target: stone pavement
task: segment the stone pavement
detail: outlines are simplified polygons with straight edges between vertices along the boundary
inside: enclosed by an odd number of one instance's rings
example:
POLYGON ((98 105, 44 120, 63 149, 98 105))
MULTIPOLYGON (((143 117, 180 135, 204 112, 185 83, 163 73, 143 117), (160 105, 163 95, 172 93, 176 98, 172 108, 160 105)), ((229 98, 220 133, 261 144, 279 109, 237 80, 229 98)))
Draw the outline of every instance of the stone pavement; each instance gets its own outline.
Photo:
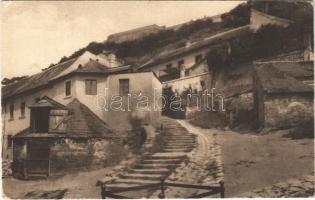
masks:
MULTIPOLYGON (((112 189, 123 188, 148 184, 153 183, 159 183, 162 179, 166 179, 173 171, 184 163, 187 159, 187 154, 192 151, 195 147, 196 143, 196 136, 188 131, 179 124, 176 120, 163 117, 161 121, 163 125, 164 142, 160 151, 151 155, 147 155, 141 160, 136 164, 130 167, 116 176, 116 177, 111 180, 106 182, 106 188, 110 190, 112 189)), ((144 191, 140 192, 128 192, 129 197, 147 197, 153 192, 149 191, 144 191)))
POLYGON ((261 198, 267 197, 271 198, 290 197, 307 197, 314 196, 314 175, 306 175, 298 179, 291 179, 287 181, 278 183, 264 188, 259 189, 239 195, 238 197, 250 197, 248 198, 257 197, 263 197, 261 198))
MULTIPOLYGON (((169 182, 188 184, 210 186, 219 186, 219 182, 224 180, 223 173, 223 165, 220 146, 216 142, 215 134, 205 134, 196 127, 193 126, 186 121, 182 120, 178 120, 178 123, 183 127, 190 133, 196 136, 197 141, 196 148, 192 151, 187 154, 187 158, 185 162, 181 163, 169 177, 164 181, 169 182)), ((208 191, 202 190, 181 188, 175 187, 168 187, 165 191, 166 198, 182 198, 201 193, 208 191)), ((150 198, 157 198, 160 191, 156 191, 150 198)), ((217 194, 212 197, 219 197, 217 194)))

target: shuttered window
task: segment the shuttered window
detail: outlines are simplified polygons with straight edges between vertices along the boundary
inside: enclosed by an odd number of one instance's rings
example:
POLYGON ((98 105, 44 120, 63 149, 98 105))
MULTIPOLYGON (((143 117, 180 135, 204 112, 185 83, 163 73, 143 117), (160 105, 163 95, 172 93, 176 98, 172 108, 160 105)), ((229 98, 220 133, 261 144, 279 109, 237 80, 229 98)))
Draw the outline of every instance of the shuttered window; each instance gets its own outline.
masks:
POLYGON ((85 91, 86 95, 97 95, 97 80, 96 80, 89 79, 85 80, 85 91))
POLYGON ((129 94, 129 79, 119 79, 119 91, 120 95, 124 96, 129 94))

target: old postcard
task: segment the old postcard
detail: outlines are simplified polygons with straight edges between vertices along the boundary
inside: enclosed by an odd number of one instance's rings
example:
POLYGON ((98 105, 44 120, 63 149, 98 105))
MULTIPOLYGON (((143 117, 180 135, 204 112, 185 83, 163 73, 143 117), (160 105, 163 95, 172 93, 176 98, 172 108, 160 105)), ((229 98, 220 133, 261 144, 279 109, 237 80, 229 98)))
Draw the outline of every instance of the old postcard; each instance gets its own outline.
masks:
POLYGON ((246 198, 314 197, 314 60, 313 1, 261 1, 250 0, 246 1, 32 1, 2 1, 1 79, 2 171, 2 197, 8 199, 45 199, 162 198, 246 198))

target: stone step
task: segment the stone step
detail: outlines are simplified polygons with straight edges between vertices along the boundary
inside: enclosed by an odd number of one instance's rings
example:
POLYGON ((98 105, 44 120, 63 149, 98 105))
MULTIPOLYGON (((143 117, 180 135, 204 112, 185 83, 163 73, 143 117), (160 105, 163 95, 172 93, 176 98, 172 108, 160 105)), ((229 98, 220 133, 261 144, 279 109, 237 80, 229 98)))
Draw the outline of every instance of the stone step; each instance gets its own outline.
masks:
POLYGON ((141 185, 137 183, 110 183, 112 184, 107 184, 105 185, 107 189, 111 190, 112 189, 116 189, 127 188, 141 185))
POLYGON ((176 164, 181 162, 183 160, 174 160, 176 159, 170 160, 160 160, 162 159, 152 160, 147 159, 145 160, 144 160, 140 163, 143 164, 171 164, 176 163, 176 164))
POLYGON ((128 169, 130 170, 126 170, 130 173, 134 173, 147 174, 152 174, 150 175, 157 174, 161 174, 161 175, 163 174, 164 175, 169 173, 171 171, 166 169, 165 170, 161 169, 128 169))
POLYGON ((131 174, 122 175, 121 174, 120 179, 135 179, 139 180, 137 179, 144 180, 156 180, 158 181, 162 179, 163 178, 165 178, 165 175, 157 174, 159 175, 155 174, 154 175, 152 174, 145 174, 131 173, 133 174, 129 173, 131 174))
POLYGON ((118 184, 116 183, 121 184, 121 183, 126 184, 136 184, 140 185, 149 184, 160 183, 160 180, 148 180, 132 179, 118 179, 112 184, 118 184))
POLYGON ((134 169, 163 169, 161 170, 165 169, 164 170, 172 169, 178 166, 180 164, 137 164, 139 165, 135 165, 135 166, 131 168, 134 169))
POLYGON ((147 156, 146 159, 164 159, 164 160, 168 159, 172 160, 173 159, 184 159, 188 156, 184 155, 183 156, 173 155, 164 155, 166 156, 160 155, 150 155, 152 156, 147 156))
POLYGON ((181 138, 169 137, 165 137, 167 138, 163 138, 165 139, 164 142, 173 141, 179 141, 184 142, 195 141, 195 138, 181 138))
POLYGON ((163 152, 189 152, 192 150, 190 149, 164 149, 163 152))
POLYGON ((173 138, 180 139, 178 138, 184 139, 188 139, 186 138, 191 139, 196 138, 192 136, 188 136, 176 135, 169 135, 164 137, 165 138, 173 138))
POLYGON ((191 149, 194 147, 190 146, 165 146, 163 147, 164 151, 166 149, 191 149))
POLYGON ((164 147, 169 146, 185 146, 194 147, 195 145, 195 143, 167 143, 163 145, 164 147))

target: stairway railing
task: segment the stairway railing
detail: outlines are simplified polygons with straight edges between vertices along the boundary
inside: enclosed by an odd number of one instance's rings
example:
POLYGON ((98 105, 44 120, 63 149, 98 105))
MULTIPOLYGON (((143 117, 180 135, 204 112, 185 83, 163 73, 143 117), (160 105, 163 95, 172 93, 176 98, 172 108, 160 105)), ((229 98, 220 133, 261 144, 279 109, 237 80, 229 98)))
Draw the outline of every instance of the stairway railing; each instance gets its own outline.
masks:
POLYGON ((108 189, 105 184, 101 184, 101 195, 102 199, 110 198, 117 199, 132 199, 131 197, 123 196, 116 193, 135 191, 146 189, 160 188, 160 192, 158 196, 161 199, 167 198, 165 194, 165 187, 177 187, 189 189, 196 189, 207 190, 207 192, 204 192, 199 194, 193 195, 186 197, 181 197, 184 198, 202 198, 217 194, 220 194, 220 198, 224 198, 225 189, 224 186, 224 182, 222 181, 219 182, 219 186, 214 186, 194 185, 190 184, 174 183, 165 182, 164 180, 161 180, 160 183, 149 184, 138 186, 128 187, 109 190, 108 189))

